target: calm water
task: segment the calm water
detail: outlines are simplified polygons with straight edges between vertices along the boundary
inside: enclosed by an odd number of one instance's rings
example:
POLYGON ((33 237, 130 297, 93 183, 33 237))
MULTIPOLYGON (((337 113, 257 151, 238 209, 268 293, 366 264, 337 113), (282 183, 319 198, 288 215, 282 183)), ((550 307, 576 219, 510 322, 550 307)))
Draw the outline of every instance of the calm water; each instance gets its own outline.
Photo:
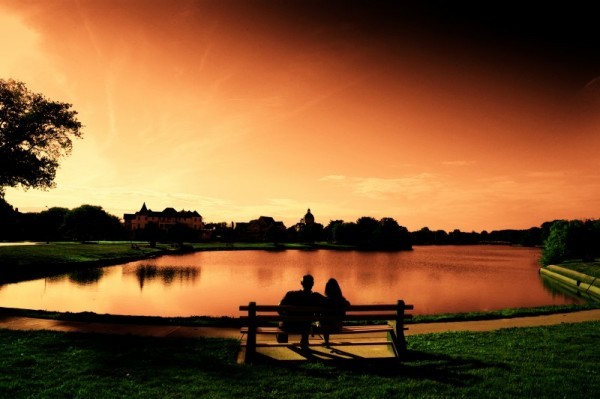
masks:
POLYGON ((351 303, 389 303, 401 299, 414 304, 416 314, 472 311, 573 303, 578 301, 545 289, 538 274, 539 249, 497 246, 435 247, 415 247, 414 251, 395 253, 368 253, 352 251, 345 252, 324 250, 267 252, 262 251, 203 252, 180 256, 169 256, 57 277, 0 286, 0 306, 59 311, 107 313, 137 315, 180 316, 202 315, 219 316, 239 316, 238 307, 251 301, 266 304, 277 304, 286 290, 299 289, 302 275, 309 273, 315 277, 315 290, 322 292, 328 278, 335 276, 351 303))

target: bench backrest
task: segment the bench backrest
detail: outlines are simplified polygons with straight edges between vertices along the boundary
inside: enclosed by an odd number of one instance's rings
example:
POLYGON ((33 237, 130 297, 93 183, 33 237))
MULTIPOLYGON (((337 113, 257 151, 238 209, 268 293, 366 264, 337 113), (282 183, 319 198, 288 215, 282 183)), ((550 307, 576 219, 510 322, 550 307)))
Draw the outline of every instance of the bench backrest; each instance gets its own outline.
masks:
MULTIPOLYGON (((326 307, 279 305, 259 305, 252 302, 248 305, 243 305, 239 307, 240 311, 247 312, 247 316, 239 317, 243 324, 255 323, 259 324, 280 321, 314 321, 327 314, 336 311, 326 307)), ((343 308, 344 312, 343 321, 361 321, 390 320, 407 319, 412 318, 412 314, 407 314, 405 310, 411 310, 415 307, 406 304, 402 301, 399 301, 395 304, 350 305, 343 308)))

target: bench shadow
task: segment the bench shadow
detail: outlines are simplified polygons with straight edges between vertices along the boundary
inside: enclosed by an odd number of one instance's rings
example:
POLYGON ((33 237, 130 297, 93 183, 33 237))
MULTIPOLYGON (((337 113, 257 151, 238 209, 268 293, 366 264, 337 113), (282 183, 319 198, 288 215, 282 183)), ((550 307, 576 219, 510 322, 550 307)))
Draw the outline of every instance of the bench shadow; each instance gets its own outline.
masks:
POLYGON ((485 362, 474 359, 450 356, 413 350, 409 350, 399 358, 390 357, 380 358, 366 358, 343 351, 334 349, 328 354, 290 347, 291 350, 303 356, 303 360, 282 360, 258 353, 254 362, 281 368, 303 370, 316 377, 329 378, 337 378, 335 373, 331 373, 332 368, 336 370, 353 374, 365 374, 383 377, 422 380, 430 380, 459 387, 469 386, 481 382, 482 378, 475 375, 475 371, 488 368, 504 370, 508 369, 507 365, 494 362, 485 362), (310 366, 316 364, 323 367, 317 367, 310 366))

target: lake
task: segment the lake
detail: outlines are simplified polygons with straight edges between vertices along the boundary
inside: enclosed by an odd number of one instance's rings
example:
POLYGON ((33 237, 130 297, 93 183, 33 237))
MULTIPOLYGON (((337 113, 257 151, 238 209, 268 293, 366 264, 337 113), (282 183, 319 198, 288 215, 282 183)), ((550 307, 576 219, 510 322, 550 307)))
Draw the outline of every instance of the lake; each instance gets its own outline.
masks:
POLYGON ((372 252, 324 250, 248 251, 226 251, 200 252, 133 262, 122 265, 84 271, 61 276, 0 286, 0 306, 7 307, 76 312, 88 311, 103 314, 167 316, 239 316, 238 306, 253 301, 264 304, 277 304, 287 290, 299 289, 302 276, 310 272, 315 278, 315 291, 322 292, 326 282, 331 276, 338 280, 347 299, 356 304, 394 303, 398 298, 415 305, 415 314, 497 310, 504 308, 580 303, 580 300, 552 292, 543 285, 538 270, 539 249, 502 246, 416 246, 413 251, 395 252, 372 252))

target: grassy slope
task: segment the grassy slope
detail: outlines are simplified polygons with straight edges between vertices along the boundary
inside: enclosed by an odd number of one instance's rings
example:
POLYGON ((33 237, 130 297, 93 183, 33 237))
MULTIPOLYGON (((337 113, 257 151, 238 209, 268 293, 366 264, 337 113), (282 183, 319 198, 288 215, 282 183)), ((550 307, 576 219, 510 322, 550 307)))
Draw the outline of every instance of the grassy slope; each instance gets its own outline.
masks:
POLYGON ((126 242, 105 242, 101 243, 56 243, 21 246, 0 246, 0 284, 46 277, 91 267, 113 265, 165 253, 171 250, 167 247, 151 248, 146 245, 135 247, 126 242))
POLYGON ((19 246, 4 246, 0 247, 0 265, 5 266, 13 265, 21 267, 36 267, 40 265, 45 265, 50 269, 53 265, 70 264, 81 264, 89 262, 106 261, 134 258, 156 254, 163 252, 165 248, 150 248, 147 246, 140 246, 134 249, 130 243, 111 243, 56 243, 35 245, 19 246))
POLYGON ((590 276, 600 278, 600 262, 591 262, 571 261, 567 261, 562 263, 558 264, 558 266, 564 267, 590 276))
POLYGON ((409 341, 410 355, 401 361, 370 362, 352 361, 341 363, 283 363, 250 365, 236 365, 234 359, 238 346, 236 341, 211 339, 195 340, 73 334, 43 331, 28 332, 0 330, 0 397, 143 398, 187 397, 224 398, 345 398, 462 397, 494 398, 511 397, 585 398, 594 397, 600 378, 600 353, 597 347, 600 337, 600 321, 544 327, 502 330, 486 333, 449 333, 412 336, 409 341))

